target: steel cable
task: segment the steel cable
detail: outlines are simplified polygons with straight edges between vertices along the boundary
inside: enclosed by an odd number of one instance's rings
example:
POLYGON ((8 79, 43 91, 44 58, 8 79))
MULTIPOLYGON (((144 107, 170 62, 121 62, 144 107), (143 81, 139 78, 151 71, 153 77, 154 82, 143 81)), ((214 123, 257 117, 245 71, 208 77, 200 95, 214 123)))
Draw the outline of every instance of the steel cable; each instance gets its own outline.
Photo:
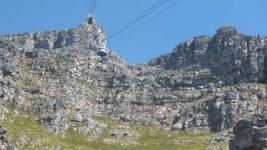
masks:
POLYGON ((111 39, 119 35, 130 28, 137 23, 152 13, 160 7, 169 1, 170 0, 160 0, 151 7, 143 12, 134 19, 127 24, 119 30, 107 38, 110 39, 111 39))

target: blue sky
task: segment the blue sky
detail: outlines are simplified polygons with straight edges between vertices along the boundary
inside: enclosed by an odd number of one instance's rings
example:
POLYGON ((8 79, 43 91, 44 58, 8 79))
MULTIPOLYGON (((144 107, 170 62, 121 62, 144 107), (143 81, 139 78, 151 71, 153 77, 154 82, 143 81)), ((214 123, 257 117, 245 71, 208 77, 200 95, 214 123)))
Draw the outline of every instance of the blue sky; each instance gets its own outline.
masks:
MULTIPOLYGON (((231 25, 236 26, 238 30, 247 34, 256 35, 267 35, 267 0, 184 0, 158 17, 147 23, 146 19, 142 22, 120 36, 107 41, 109 48, 114 50, 125 59, 129 63, 145 63, 155 57, 169 52, 180 42, 191 39, 195 36, 204 34, 209 35, 213 35, 218 27, 225 25, 231 25)), ((76 26, 80 24, 88 14, 90 6, 90 0, 1 0, 0 11, 0 34, 23 32, 29 32, 53 30, 59 30, 76 26)), ((156 2, 158 0, 97 0, 96 16, 98 23, 105 28, 107 35, 114 33, 156 2)), ((169 0, 169 3, 147 18, 147 20, 170 5, 177 0, 169 0)))

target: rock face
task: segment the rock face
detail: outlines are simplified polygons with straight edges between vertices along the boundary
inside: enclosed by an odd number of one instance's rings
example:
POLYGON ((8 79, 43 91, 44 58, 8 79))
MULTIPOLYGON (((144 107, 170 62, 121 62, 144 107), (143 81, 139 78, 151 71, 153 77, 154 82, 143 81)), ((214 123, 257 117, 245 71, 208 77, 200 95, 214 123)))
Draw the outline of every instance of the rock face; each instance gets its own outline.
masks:
POLYGON ((9 143, 8 142, 8 141, 5 134, 6 134, 7 131, 1 126, 0 127, 0 149, 3 150, 14 150, 14 147, 9 143))
POLYGON ((58 31, 39 33, 26 33, 0 36, 0 108, 10 106, 21 114, 34 116, 52 132, 57 133, 65 132, 72 123, 80 123, 84 124, 78 131, 91 131, 96 125, 93 116, 97 115, 110 117, 117 120, 139 124, 158 125, 171 125, 173 130, 190 130, 198 129, 206 131, 218 131, 232 127, 241 118, 249 118, 256 114, 262 114, 267 107, 265 83, 267 79, 267 39, 263 37, 258 37, 247 36, 237 31, 232 27, 221 27, 213 37, 203 36, 195 37, 193 41, 187 41, 177 46, 172 53, 154 59, 147 64, 139 65, 129 65, 111 51, 106 59, 99 58, 96 53, 98 47, 103 46, 105 37, 101 27, 88 19, 78 27, 62 31, 58 31))
POLYGON ((212 37, 204 36, 195 37, 192 42, 186 42, 177 46, 171 54, 154 59, 149 64, 153 66, 158 65, 163 67, 167 69, 176 69, 186 68, 189 66, 195 66, 201 68, 208 68, 212 74, 218 79, 222 81, 227 84, 231 84, 253 82, 266 82, 266 70, 267 56, 266 58, 267 39, 263 37, 257 36, 256 37, 248 36, 238 32, 234 27, 223 27, 218 29, 216 34, 212 37))
POLYGON ((230 150, 242 150, 246 149, 250 150, 259 150, 266 149, 267 147, 267 120, 266 116, 257 116, 253 121, 247 120, 242 120, 238 122, 234 129, 234 133, 235 135, 234 139, 230 141, 230 150))

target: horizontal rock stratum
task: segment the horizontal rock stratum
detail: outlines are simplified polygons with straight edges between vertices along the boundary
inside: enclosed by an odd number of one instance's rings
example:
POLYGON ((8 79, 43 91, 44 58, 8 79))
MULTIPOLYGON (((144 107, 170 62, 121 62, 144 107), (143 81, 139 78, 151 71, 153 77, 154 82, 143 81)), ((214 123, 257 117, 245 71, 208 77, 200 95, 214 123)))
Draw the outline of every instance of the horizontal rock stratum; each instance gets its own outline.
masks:
POLYGON ((76 28, 60 31, 14 34, 0 36, 0 111, 5 112, 12 108, 16 112, 23 115, 34 116, 39 122, 48 127, 49 131, 56 133, 63 133, 69 128, 70 124, 77 122, 82 124, 78 130, 83 133, 98 135, 102 128, 93 119, 94 115, 109 117, 113 119, 136 124, 142 124, 158 126, 172 126, 172 130, 190 130, 219 131, 233 127, 242 118, 250 118, 257 114, 264 114, 267 110, 265 82, 267 82, 267 38, 258 36, 248 36, 239 32, 233 27, 221 27, 214 36, 200 36, 180 44, 170 53, 151 60, 148 64, 136 65, 129 65, 114 53, 110 52, 106 60, 102 60, 96 55, 97 48, 103 46, 105 38, 103 29, 88 19, 76 28))

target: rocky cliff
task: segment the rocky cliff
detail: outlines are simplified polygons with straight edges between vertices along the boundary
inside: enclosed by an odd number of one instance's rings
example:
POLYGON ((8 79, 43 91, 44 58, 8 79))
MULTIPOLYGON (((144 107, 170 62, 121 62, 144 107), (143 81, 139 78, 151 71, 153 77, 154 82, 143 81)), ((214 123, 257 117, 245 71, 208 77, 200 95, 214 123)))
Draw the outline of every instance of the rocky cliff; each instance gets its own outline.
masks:
POLYGON ((48 128, 53 133, 64 133, 72 124, 81 123, 78 129, 81 133, 91 135, 98 135, 105 126, 99 124, 94 120, 94 116, 103 116, 124 122, 160 126, 171 126, 173 130, 190 130, 219 131, 233 127, 236 122, 242 118, 249 118, 256 114, 261 114, 267 110, 265 82, 267 81, 267 38, 258 36, 248 36, 238 32, 234 27, 221 27, 213 37, 203 36, 196 37, 191 41, 187 41, 178 45, 171 53, 154 59, 147 64, 139 65, 128 65, 122 59, 112 52, 104 59, 99 58, 96 53, 98 47, 103 46, 105 38, 103 28, 88 19, 76 28, 59 31, 5 35, 0 36, 0 111, 4 114, 11 111, 16 114, 24 115, 33 117, 48 128))

